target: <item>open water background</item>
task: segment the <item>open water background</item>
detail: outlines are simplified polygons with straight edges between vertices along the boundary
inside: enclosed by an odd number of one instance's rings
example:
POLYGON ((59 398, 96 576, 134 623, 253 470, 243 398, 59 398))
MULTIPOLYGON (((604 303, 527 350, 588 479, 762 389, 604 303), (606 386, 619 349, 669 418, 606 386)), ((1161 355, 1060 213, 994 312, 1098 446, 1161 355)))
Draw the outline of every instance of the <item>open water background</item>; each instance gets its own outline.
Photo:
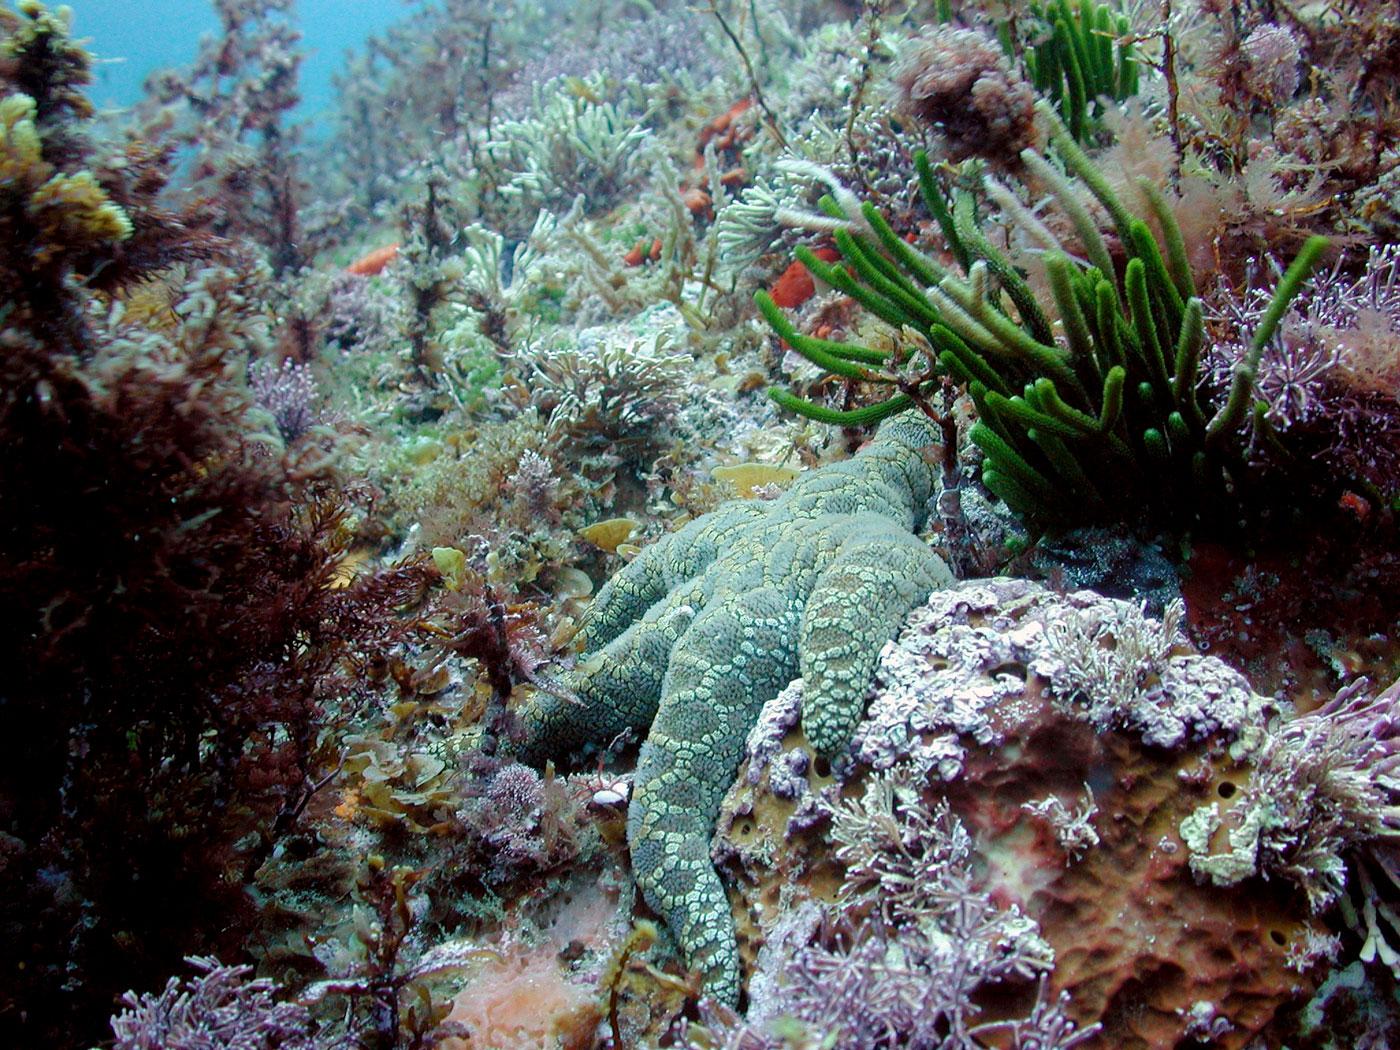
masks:
MULTIPOLYGON (((89 39, 88 48, 98 56, 90 98, 101 108, 129 107, 141 98, 144 79, 156 69, 187 66, 197 53, 200 37, 218 29, 218 20, 208 0, 68 0, 74 12, 74 35, 89 39)), ((367 38, 404 17, 418 3, 404 0, 297 0, 294 22, 302 33, 305 52, 301 78, 303 102, 297 116, 310 119, 329 109, 333 101, 332 75, 344 65, 345 51, 359 48, 367 38)))

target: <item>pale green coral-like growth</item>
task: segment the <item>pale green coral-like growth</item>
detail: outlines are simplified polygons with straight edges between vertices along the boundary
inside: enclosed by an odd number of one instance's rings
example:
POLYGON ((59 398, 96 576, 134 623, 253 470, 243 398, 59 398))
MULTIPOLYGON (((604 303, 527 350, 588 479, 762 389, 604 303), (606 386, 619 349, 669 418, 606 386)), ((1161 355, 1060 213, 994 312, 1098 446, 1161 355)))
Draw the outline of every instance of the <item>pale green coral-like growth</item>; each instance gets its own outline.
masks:
POLYGON ((592 208, 607 205, 639 175, 636 162, 639 150, 652 134, 648 129, 610 102, 590 99, 555 82, 537 92, 535 107, 527 117, 497 124, 486 147, 490 159, 504 177, 500 192, 528 203, 568 204, 581 194, 592 208))

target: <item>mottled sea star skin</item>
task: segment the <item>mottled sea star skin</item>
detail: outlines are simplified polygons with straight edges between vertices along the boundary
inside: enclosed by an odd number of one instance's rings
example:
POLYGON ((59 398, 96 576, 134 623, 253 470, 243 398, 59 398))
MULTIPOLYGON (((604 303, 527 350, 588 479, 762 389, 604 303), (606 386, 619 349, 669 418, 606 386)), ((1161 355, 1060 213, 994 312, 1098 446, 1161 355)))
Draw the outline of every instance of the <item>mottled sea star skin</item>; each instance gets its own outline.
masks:
POLYGON ((603 647, 578 666, 569 684, 581 703, 540 693, 521 712, 528 736, 519 757, 533 763, 577 754, 588 743, 605 743, 630 726, 643 736, 627 825, 634 875, 647 901, 667 922, 691 967, 704 975, 706 993, 734 1005, 741 989, 738 954, 727 895, 710 859, 709 846, 718 810, 743 758, 744 742, 764 704, 800 673, 805 682, 804 732, 821 755, 832 759, 844 751, 861 717, 880 651, 912 607, 953 580, 947 565, 917 537, 934 478, 922 452, 935 437, 931 423, 916 412, 885 421, 875 438, 852 458, 802 475, 774 502, 729 502, 650 546, 600 589, 582 631, 590 647, 603 647))

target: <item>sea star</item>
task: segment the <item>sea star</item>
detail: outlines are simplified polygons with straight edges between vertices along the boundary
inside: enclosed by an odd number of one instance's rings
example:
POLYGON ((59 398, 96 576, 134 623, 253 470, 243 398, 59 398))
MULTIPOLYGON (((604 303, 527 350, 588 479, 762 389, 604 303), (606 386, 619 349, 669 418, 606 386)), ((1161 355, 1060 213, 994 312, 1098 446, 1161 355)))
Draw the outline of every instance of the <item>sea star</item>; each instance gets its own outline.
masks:
POLYGON ((628 728, 644 734, 628 818, 628 837, 635 879, 649 904, 664 918, 708 994, 734 1005, 741 987, 738 953, 727 895, 710 859, 709 845, 720 806, 743 757, 744 743, 764 704, 800 674, 805 682, 804 733, 820 755, 832 760, 844 752, 863 712, 879 653, 911 608, 953 579, 946 564, 918 536, 934 477, 922 453, 934 437, 930 422, 911 411, 890 419, 855 457, 801 475, 784 495, 769 503, 742 501, 725 504, 651 545, 603 586, 589 609, 582 632, 588 645, 603 647, 577 667, 569 684, 575 699, 540 693, 521 711, 528 733, 519 757, 537 764, 548 758, 575 755, 588 743, 606 743, 628 728))

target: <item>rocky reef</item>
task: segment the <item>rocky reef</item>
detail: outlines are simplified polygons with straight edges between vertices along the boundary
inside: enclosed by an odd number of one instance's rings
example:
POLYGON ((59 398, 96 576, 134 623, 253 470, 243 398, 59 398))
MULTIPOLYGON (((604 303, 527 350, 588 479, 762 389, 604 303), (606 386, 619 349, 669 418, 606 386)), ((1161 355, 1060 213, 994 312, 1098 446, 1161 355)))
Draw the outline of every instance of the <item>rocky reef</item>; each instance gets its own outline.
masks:
POLYGON ((123 112, 94 108, 83 13, 23 0, 0 12, 0 483, 0 730, 16 745, 0 779, 0 1045, 26 1047, 821 1050, 1119 1047, 1380 1047, 1398 1041, 1400 601, 1400 35, 1392 3, 838 2, 426 0, 345 58, 334 113, 308 114, 299 91, 304 52, 294 0, 213 0, 218 29, 123 112))

